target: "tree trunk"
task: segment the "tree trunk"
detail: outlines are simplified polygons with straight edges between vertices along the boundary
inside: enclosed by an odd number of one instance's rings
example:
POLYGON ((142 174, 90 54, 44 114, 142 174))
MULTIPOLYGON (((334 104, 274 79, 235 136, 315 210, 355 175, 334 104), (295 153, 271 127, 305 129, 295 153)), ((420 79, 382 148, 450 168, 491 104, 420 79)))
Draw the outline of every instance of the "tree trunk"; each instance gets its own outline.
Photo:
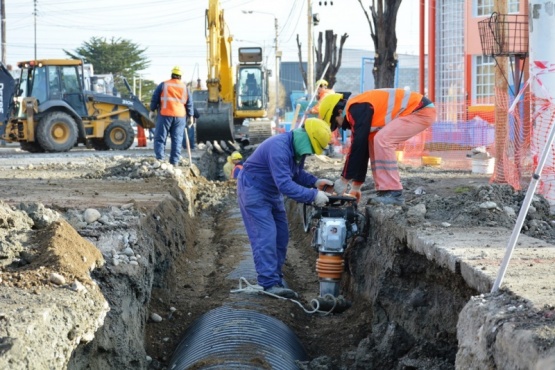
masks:
MULTIPOLYGON (((315 78, 317 79, 324 78, 328 83, 329 88, 333 88, 333 86, 336 82, 336 76, 340 68, 341 64, 343 47, 348 37, 348 34, 343 34, 340 39, 339 46, 337 48, 337 35, 333 33, 333 30, 325 30, 325 41, 324 43, 322 31, 319 33, 317 45, 315 48, 315 54, 316 58, 315 63, 315 78), (323 74, 325 69, 328 64, 329 64, 328 68, 325 74, 323 74)), ((302 65, 302 52, 301 45, 298 34, 297 37, 298 54, 299 58, 301 73, 306 86, 308 86, 307 80, 307 74, 302 65)))
POLYGON ((372 5, 369 6, 372 18, 371 19, 362 2, 362 0, 358 0, 365 14, 369 24, 371 37, 374 45, 375 55, 373 73, 375 88, 383 88, 394 87, 395 79, 395 74, 398 63, 398 57, 396 51, 397 46, 396 27, 396 19, 400 5, 402 0, 384 0, 372 1, 372 5))

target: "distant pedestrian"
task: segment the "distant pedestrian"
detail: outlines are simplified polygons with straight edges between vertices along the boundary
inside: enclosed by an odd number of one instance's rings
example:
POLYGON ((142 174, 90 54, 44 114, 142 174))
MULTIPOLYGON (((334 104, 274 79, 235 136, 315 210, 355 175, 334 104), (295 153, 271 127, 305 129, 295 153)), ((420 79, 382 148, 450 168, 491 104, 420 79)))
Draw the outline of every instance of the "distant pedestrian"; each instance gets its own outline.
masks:
POLYGON ((154 152, 157 160, 164 160, 167 137, 171 136, 171 149, 169 161, 171 165, 178 165, 180 158, 183 138, 185 127, 185 117, 187 116, 190 123, 194 121, 194 113, 192 97, 186 86, 181 80, 182 73, 180 67, 176 66, 172 69, 170 79, 158 85, 153 94, 150 105, 151 115, 157 110, 154 144, 154 152))

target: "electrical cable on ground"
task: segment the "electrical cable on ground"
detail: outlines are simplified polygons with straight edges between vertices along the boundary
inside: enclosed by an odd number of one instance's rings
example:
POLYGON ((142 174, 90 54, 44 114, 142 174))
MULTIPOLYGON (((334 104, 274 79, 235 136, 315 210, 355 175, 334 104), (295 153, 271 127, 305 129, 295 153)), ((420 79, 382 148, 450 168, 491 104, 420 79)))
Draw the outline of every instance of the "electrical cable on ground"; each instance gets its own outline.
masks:
POLYGON ((319 302, 316 298, 311 300, 312 310, 306 309, 301 302, 293 299, 287 298, 270 293, 264 290, 261 286, 252 284, 248 282, 246 278, 240 276, 239 283, 239 288, 231 290, 230 293, 237 293, 260 294, 264 294, 278 299, 291 301, 301 307, 305 313, 310 314, 320 314, 324 316, 331 314, 334 310, 337 304, 337 298, 330 294, 327 294, 323 297, 332 299, 334 303, 332 307, 329 311, 323 311, 319 310, 319 302), (243 282, 246 285, 243 288, 243 282))

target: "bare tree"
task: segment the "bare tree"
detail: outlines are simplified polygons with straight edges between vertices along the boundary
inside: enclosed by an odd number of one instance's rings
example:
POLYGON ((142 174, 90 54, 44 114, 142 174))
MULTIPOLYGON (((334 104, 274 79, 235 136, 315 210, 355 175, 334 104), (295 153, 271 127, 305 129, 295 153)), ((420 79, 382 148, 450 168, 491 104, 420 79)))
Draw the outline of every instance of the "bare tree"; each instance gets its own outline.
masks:
MULTIPOLYGON (((320 77, 329 62, 329 66, 323 78, 327 81, 330 88, 332 88, 336 81, 336 77, 341 65, 342 53, 343 47, 348 37, 348 34, 343 34, 340 39, 339 46, 337 48, 337 35, 331 30, 325 30, 325 44, 324 41, 322 32, 319 33, 317 45, 315 49, 315 54, 316 58, 315 65, 315 76, 320 77)), ((306 85, 308 85, 307 78, 307 74, 302 65, 302 45, 300 42, 298 34, 297 39, 298 53, 302 77, 306 85)))
POLYGON ((373 72, 375 88, 385 88, 394 86, 395 71, 398 63, 398 57, 396 51, 397 47, 396 26, 396 20, 399 8, 402 0, 373 0, 369 8, 371 15, 371 20, 362 0, 358 1, 367 19, 370 29, 370 33, 374 44, 375 56, 373 72))

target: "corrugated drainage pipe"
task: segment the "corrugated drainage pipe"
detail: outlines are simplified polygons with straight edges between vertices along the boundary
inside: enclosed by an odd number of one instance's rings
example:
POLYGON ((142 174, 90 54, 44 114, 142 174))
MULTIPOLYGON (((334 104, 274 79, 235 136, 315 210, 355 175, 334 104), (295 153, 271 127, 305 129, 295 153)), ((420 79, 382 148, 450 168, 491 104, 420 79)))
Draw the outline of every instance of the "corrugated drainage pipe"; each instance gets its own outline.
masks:
POLYGON ((297 369, 296 360, 307 361, 306 351, 296 335, 282 322, 274 318, 255 311, 233 308, 222 306, 206 313, 200 317, 187 328, 169 363, 168 369, 175 370, 196 369, 230 369, 253 370, 257 369, 270 370, 284 370, 297 369))

